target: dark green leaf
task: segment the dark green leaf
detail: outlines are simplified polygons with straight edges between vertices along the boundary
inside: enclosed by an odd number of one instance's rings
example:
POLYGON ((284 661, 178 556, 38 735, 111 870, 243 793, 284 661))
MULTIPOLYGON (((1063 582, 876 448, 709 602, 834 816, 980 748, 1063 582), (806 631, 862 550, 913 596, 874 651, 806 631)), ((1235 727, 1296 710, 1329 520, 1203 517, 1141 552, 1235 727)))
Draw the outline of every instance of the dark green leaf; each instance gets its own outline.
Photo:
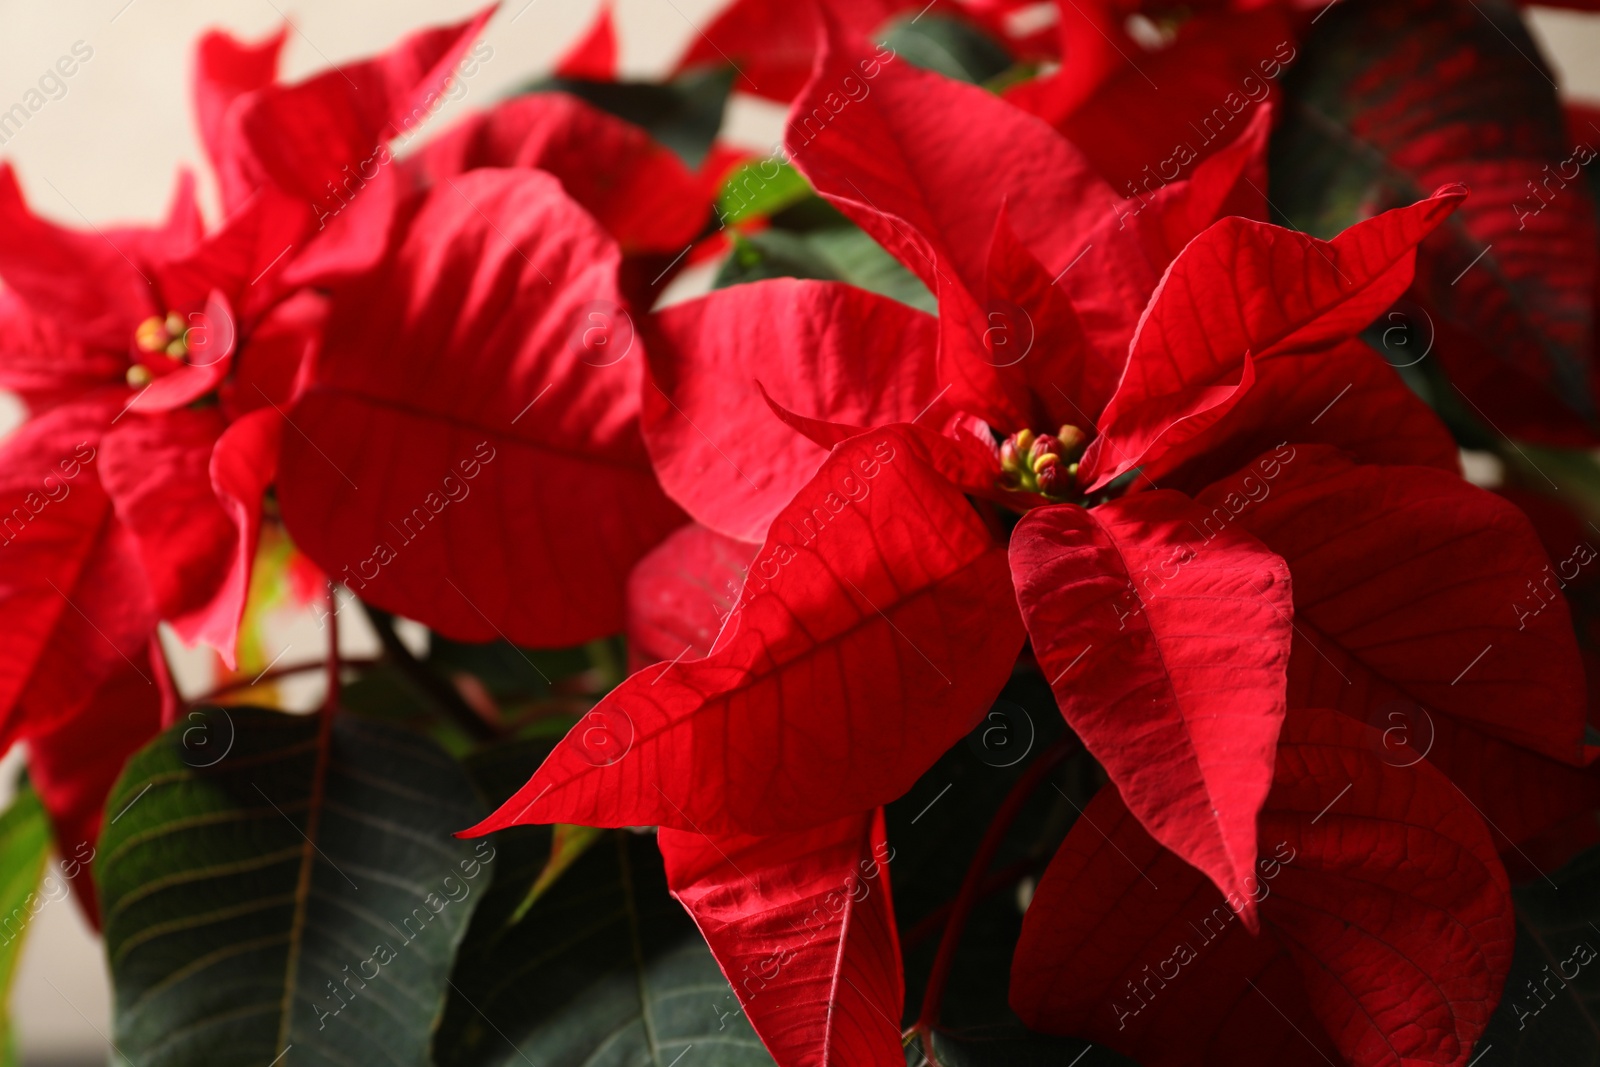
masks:
POLYGON ((862 231, 854 226, 836 226, 797 233, 776 229, 734 238, 734 250, 723 263, 713 284, 715 289, 775 277, 796 277, 843 281, 932 313, 936 311, 936 301, 925 285, 862 231))
POLYGON ((899 18, 886 27, 880 38, 897 56, 914 65, 954 79, 974 84, 983 84, 1006 72, 1012 65, 1012 58, 1001 44, 971 22, 933 14, 899 18))
POLYGON ((299 1067, 378 1063, 428 1067, 430 1039, 444 1006, 450 962, 490 878, 490 866, 475 857, 477 843, 453 840, 452 833, 479 820, 486 811, 462 768, 433 743, 411 732, 342 714, 325 731, 321 719, 245 707, 205 710, 208 745, 202 757, 190 743, 196 724, 190 720, 163 733, 131 759, 106 806, 120 815, 102 833, 97 868, 115 996, 114 1043, 124 1062, 143 1067, 263 1067, 294 1047, 287 1061, 299 1067))
MULTIPOLYGON (((474 918, 453 975, 454 990, 435 1050, 439 1067, 519 1067, 582 1063, 590 1067, 669 1067, 692 1046, 684 1063, 701 1067, 741 1067, 772 1064, 743 1016, 729 987, 685 911, 669 896, 653 835, 610 830, 586 849, 517 922, 512 919, 551 855, 550 827, 514 827, 490 837, 497 854, 494 882, 474 918)), ((491 803, 505 800, 524 782, 549 748, 549 743, 521 742, 481 751, 469 765, 491 803)))
POLYGON ((550 694, 552 682, 579 674, 590 666, 589 658, 582 647, 553 650, 522 649, 504 640, 485 643, 458 642, 432 633, 427 663, 441 671, 443 677, 462 672, 476 676, 497 700, 513 700, 540 697, 550 694))
POLYGON ((43 808, 32 789, 24 785, 0 819, 0 1067, 12 1067, 17 1062, 7 1005, 24 937, 34 916, 48 901, 37 892, 50 845, 49 823, 43 808))
POLYGON ((558 77, 543 78, 526 87, 525 92, 565 91, 604 111, 644 128, 656 141, 675 152, 690 168, 698 168, 706 157, 721 125, 734 77, 732 69, 686 73, 664 83, 622 82, 600 82, 558 77))
POLYGON ((1478 1067, 1595 1067, 1600 1064, 1600 925, 1600 851, 1600 847, 1585 853, 1547 881, 1541 879, 1514 890, 1518 914, 1517 940, 1511 972, 1502 999, 1471 1059, 1478 1067))

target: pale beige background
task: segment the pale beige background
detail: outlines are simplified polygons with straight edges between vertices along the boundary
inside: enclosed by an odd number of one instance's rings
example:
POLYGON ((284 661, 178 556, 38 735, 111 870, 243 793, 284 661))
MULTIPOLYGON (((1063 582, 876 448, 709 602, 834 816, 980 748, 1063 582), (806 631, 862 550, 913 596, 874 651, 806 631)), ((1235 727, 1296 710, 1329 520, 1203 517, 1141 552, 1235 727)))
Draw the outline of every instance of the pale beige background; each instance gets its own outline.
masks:
MULTIPOLYGON (((154 218, 166 204, 176 167, 188 164, 201 173, 209 206, 211 191, 194 132, 188 96, 191 42, 202 29, 218 25, 243 35, 265 35, 289 16, 295 25, 285 52, 286 74, 293 77, 376 51, 416 26, 462 18, 482 6, 473 0, 163 0, 0 0, 0 112, 19 101, 44 72, 81 40, 94 54, 68 82, 66 95, 45 105, 0 151, 17 166, 25 189, 37 210, 74 225, 154 218)), ((44 909, 31 928, 12 1005, 28 1067, 104 1062, 109 1000, 99 949, 72 903, 63 900, 44 909)), ((459 100, 430 120, 440 128, 466 108, 483 106, 535 73, 544 71, 592 19, 596 0, 506 0, 485 33, 495 52, 459 100)), ((622 66, 632 76, 657 73, 670 63, 723 0, 617 0, 622 66)), ((1600 101, 1600 18, 1540 11, 1535 28, 1571 92, 1600 101)), ((729 118, 734 138, 757 148, 773 145, 782 111, 761 101, 737 100, 729 118)), ((315 646, 315 629, 284 633, 282 643, 315 646)), ((0 772, 0 795, 9 791, 15 757, 0 772)), ((190 692, 204 687, 204 678, 190 677, 190 692)))

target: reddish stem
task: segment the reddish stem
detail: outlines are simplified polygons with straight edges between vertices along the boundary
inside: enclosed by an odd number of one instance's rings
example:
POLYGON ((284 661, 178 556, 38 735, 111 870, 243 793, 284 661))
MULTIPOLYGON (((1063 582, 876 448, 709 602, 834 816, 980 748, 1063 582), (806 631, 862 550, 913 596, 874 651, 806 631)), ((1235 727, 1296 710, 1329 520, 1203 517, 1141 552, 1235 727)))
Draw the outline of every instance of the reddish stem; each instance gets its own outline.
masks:
MULTIPOLYGON (((208 703, 219 697, 267 683, 292 675, 325 670, 326 662, 322 660, 273 668, 252 679, 236 679, 185 702, 191 705, 208 703)), ((382 662, 380 657, 347 657, 340 660, 343 666, 371 666, 382 662)))
MULTIPOLYGON (((978 889, 977 899, 981 901, 998 891, 1013 885, 1024 876, 1034 872, 1039 865, 1039 860, 1030 856, 1017 861, 984 878, 978 889)), ((906 949, 913 948, 945 927, 955 902, 953 898, 922 919, 902 937, 902 946, 906 949)))
POLYGON ((327 682, 327 691, 324 704, 324 713, 331 716, 337 707, 340 691, 340 679, 341 663, 337 616, 339 605, 334 582, 330 579, 327 584, 328 610, 327 618, 329 630, 326 668, 327 682))
POLYGON ((1040 755, 1016 782, 1003 800, 985 833, 967 870, 950 911, 950 919, 940 943, 930 974, 916 1028, 928 1035, 937 1024, 938 1014, 959 943, 973 907, 980 897, 980 886, 997 850, 1026 802, 1043 780, 1074 747, 1071 737, 1064 737, 1040 755))

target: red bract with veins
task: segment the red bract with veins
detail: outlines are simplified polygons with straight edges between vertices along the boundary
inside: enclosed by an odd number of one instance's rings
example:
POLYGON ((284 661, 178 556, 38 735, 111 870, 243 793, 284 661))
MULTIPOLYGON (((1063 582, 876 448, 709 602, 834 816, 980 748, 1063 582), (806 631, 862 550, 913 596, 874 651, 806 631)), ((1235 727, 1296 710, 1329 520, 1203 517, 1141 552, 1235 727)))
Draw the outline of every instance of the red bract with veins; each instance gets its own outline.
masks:
MULTIPOLYGON (((321 227, 315 205, 270 181, 287 131, 273 125, 279 95, 306 93, 274 82, 282 34, 249 46, 216 33, 201 40, 194 90, 202 138, 217 173, 225 217, 209 232, 201 221, 189 175, 181 179, 166 221, 158 226, 78 230, 54 224, 30 212, 12 169, 0 167, 0 383, 21 395, 34 416, 6 444, 6 517, 0 579, 8 635, 0 675, 0 749, 27 737, 38 755, 40 791, 61 829, 92 840, 101 800, 123 759, 159 725, 147 707, 175 711, 158 648, 149 655, 155 622, 167 620, 181 641, 209 643, 231 667, 267 490, 276 477, 282 418, 320 341, 327 302, 305 288, 370 269, 385 243, 384 226, 321 227), (65 757, 70 739, 91 734, 104 743, 107 763, 76 764, 65 757)), ((383 57, 348 70, 370 87, 383 86, 385 105, 349 127, 352 139, 402 129, 416 98, 439 92, 472 28, 464 25, 411 38, 383 57)))
MULTIPOLYGON (((607 697, 480 832, 523 821, 661 826, 669 868, 686 868, 687 834, 725 853, 673 882, 737 989, 742 965, 763 954, 829 957, 834 983, 869 967, 879 1014, 894 1020, 902 1008, 881 914, 862 935, 823 932, 829 944, 762 924, 771 884, 855 883, 852 823, 906 789, 953 740, 976 725, 1010 673, 1023 628, 1067 722, 1109 775, 1108 803, 1236 917, 1245 975, 1272 972, 1317 1045, 1364 1063, 1383 1044, 1415 1050, 1408 1062, 1464 1063, 1509 964, 1510 902, 1494 846, 1474 805, 1490 751, 1518 754, 1518 833, 1539 833, 1591 799, 1584 764, 1582 666, 1564 613, 1524 630, 1503 606, 1521 569, 1542 566, 1543 548, 1520 513, 1460 479, 1449 435, 1357 334, 1410 285, 1416 247, 1464 196, 1457 188, 1364 222, 1327 243, 1248 219, 1197 217, 1234 199, 1250 141, 1209 161, 1147 208, 1120 199, 1054 131, 983 92, 909 69, 835 35, 791 114, 788 151, 816 188, 938 293, 940 319, 835 283, 768 281, 722 291, 656 315, 645 432, 667 491, 706 527, 760 545, 710 652, 646 667, 607 697), (1370 850, 1354 836, 1317 838, 1317 861, 1294 874, 1306 900, 1340 898, 1356 925, 1452 864, 1461 883, 1416 910, 1472 929, 1455 953, 1407 925, 1416 984, 1403 1011, 1354 1010, 1322 970, 1381 971, 1395 951, 1385 938, 1302 932, 1258 896, 1277 804, 1306 804, 1332 774, 1303 750, 1332 746, 1363 766, 1382 761, 1382 743, 1364 723, 1386 698, 1411 700, 1440 724, 1428 799, 1460 828, 1383 854, 1388 884, 1351 897, 1341 888, 1370 850), (835 109, 826 100, 845 75, 871 79, 872 94, 835 109), (1295 987, 1267 946, 1282 937, 1310 979, 1295 987), (1499 693, 1539 693, 1537 714, 1505 717, 1499 693), (826 848, 777 843, 830 826, 843 836, 826 848), (777 866, 752 883, 738 872, 734 851, 777 866), (1346 691, 1318 691, 1324 663, 1344 673, 1346 691), (1349 480, 1362 485, 1360 510, 1342 494, 1349 480), (1434 998, 1434 983, 1469 982, 1434 998), (995 580, 1004 553, 1013 583, 995 580)), ((765 990, 745 1006, 779 1062, 900 1062, 892 1029, 832 1029, 823 1004, 777 1019, 763 1011, 765 990)), ((1416 796, 1368 774, 1358 806, 1375 823, 1404 823, 1416 796)), ((1092 1028, 1028 987, 1012 998, 1034 1028, 1089 1035, 1092 1028)), ((1017 964, 1058 953, 1050 903, 1025 930, 1017 964)), ((1265 1047, 1230 1048, 1231 1062, 1282 1063, 1265 1047)), ((1092 1030, 1120 1051, 1144 1051, 1143 1037, 1092 1030)), ((1169 995, 1185 1011, 1208 1013, 1191 991, 1169 995)))

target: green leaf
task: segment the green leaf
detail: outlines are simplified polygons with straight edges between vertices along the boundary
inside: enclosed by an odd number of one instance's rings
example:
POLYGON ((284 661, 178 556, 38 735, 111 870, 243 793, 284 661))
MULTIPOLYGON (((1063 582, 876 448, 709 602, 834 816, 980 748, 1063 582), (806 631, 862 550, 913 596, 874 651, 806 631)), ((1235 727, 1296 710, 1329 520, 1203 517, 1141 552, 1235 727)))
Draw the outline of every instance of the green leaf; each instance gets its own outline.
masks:
POLYGON ((1595 1067, 1600 1064, 1600 851, 1600 847, 1583 854, 1547 881, 1542 879, 1514 889, 1518 915, 1517 938, 1511 971, 1502 999, 1471 1059, 1483 1056, 1482 1067, 1595 1067))
POLYGON ((7 1005, 24 937, 34 916, 43 903, 37 892, 49 850, 50 834, 47 816, 36 794, 24 784, 19 790, 11 805, 0 818, 0 1067, 13 1067, 17 1061, 7 1005))
POLYGON ((998 41, 970 22, 939 15, 923 14, 895 20, 884 31, 879 40, 897 55, 915 66, 972 84, 984 84, 1006 72, 1013 65, 1010 55, 998 41))
MULTIPOLYGON (((526 825, 499 832, 490 838, 497 853, 493 884, 474 917, 452 976, 454 991, 435 1047, 438 1067, 525 1067, 529 1064, 584 1064, 588 1067, 670 1067, 692 1046, 680 1067, 770 1067, 772 1061, 745 1020, 728 985, 688 916, 668 893, 654 835, 605 830, 539 898, 518 922, 511 919, 552 856, 551 827, 526 825)), ((468 765, 491 802, 504 801, 523 783, 550 748, 549 742, 518 742, 482 751, 468 765)))
POLYGON ((482 818, 485 808, 462 768, 432 742, 414 733, 344 714, 331 721, 247 707, 205 709, 207 738, 219 741, 200 760, 186 743, 191 720, 164 732, 131 759, 106 805, 121 814, 102 834, 97 870, 115 996, 113 1041, 121 1063, 147 1067, 264 1067, 293 1047, 287 1062, 304 1067, 375 1063, 428 1067, 430 1040, 444 1006, 450 962, 491 877, 474 844, 450 835, 482 818))
POLYGON ((813 278, 842 281, 894 299, 933 314, 938 307, 934 296, 915 276, 857 227, 846 225, 821 228, 798 233, 775 229, 748 236, 734 235, 734 250, 722 264, 713 284, 715 289, 775 277, 813 278))
POLYGON ((528 85, 523 92, 564 91, 595 107, 644 128, 659 143, 676 153, 692 169, 697 169, 704 160, 721 126, 735 74, 731 69, 685 73, 665 83, 624 82, 600 82, 558 77, 543 78, 528 85))
POLYGON ((511 925, 520 922, 534 904, 603 834, 600 829, 578 825, 558 824, 553 827, 549 857, 521 903, 508 921, 511 925))
POLYGON ((502 639, 486 643, 458 642, 435 633, 430 635, 428 663, 439 670, 442 678, 463 672, 475 675, 498 701, 514 701, 543 697, 551 693, 551 683, 579 674, 590 667, 590 661, 583 647, 555 650, 522 649, 502 639))
POLYGON ((791 165, 773 159, 744 163, 728 177, 719 192, 717 203, 717 215, 724 224, 733 224, 756 218, 766 218, 795 205, 815 195, 806 179, 791 165))

